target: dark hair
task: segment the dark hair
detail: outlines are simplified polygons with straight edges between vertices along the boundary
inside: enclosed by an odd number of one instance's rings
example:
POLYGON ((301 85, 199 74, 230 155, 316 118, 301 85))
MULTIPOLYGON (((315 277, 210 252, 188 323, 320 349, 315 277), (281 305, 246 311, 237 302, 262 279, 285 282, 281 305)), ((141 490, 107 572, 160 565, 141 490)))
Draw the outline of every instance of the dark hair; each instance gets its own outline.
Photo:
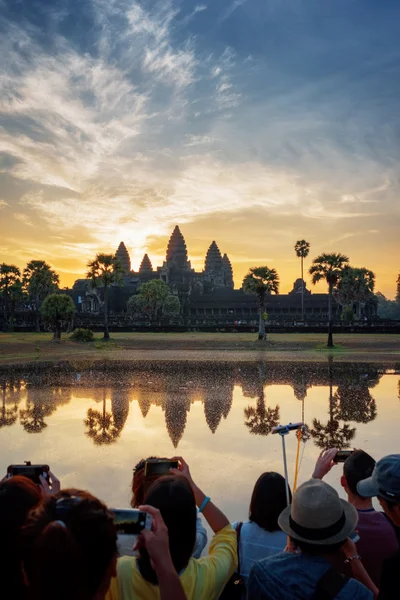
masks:
MULTIPOLYGON (((170 554, 177 574, 186 567, 193 551, 196 537, 196 505, 194 495, 190 485, 185 478, 174 476, 163 476, 155 481, 146 494, 145 503, 150 505, 160 510, 163 519, 168 529, 170 554)), ((144 579, 154 584, 158 583, 157 577, 151 566, 149 557, 145 549, 141 549, 138 561, 139 570, 144 579)))
MULTIPOLYGON (((271 532, 280 530, 278 523, 278 518, 283 509, 287 506, 285 483, 285 478, 281 475, 275 472, 266 472, 259 477, 255 485, 252 495, 249 511, 249 520, 254 522, 265 530, 271 532)), ((290 489, 289 488, 290 503, 292 498, 290 489)))
POLYGON ((21 527, 25 524, 29 511, 33 508, 38 505, 42 497, 39 487, 31 480, 23 476, 15 476, 0 483, 0 576, 2 581, 9 581, 13 583, 13 598, 18 598, 22 596, 24 585, 21 568, 20 533, 21 527))
POLYGON ((144 470, 146 461, 149 460, 159 458, 152 456, 145 459, 141 459, 136 465, 133 471, 132 488, 131 508, 136 508, 144 503, 145 488, 144 487, 144 470))
POLYGON ((71 600, 89 600, 95 595, 104 579, 106 572, 117 552, 117 537, 112 515, 102 502, 87 492, 69 489, 49 498, 33 511, 22 531, 23 553, 23 563, 29 584, 30 598, 37 600, 71 600))
POLYGON ((334 544, 319 545, 301 541, 294 538, 291 538, 293 542, 302 552, 313 556, 317 556, 325 554, 332 554, 338 552, 343 545, 346 541, 346 538, 341 541, 334 544))
POLYGON ((346 460, 343 465, 343 474, 346 479, 348 487, 352 493, 358 496, 357 487, 358 482, 359 482, 370 477, 375 467, 376 461, 371 456, 361 449, 357 449, 346 460))

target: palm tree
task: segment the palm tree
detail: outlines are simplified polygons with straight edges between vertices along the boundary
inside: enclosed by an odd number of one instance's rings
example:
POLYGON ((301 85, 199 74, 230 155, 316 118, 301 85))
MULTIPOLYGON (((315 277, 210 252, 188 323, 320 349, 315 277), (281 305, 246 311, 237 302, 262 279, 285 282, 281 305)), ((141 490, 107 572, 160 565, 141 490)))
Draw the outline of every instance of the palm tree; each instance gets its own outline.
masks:
POLYGON ((346 266, 343 270, 340 278, 334 292, 335 298, 345 311, 349 311, 353 318, 353 303, 357 303, 357 320, 361 315, 361 307, 365 305, 373 296, 375 281, 375 274, 371 271, 365 268, 354 268, 350 266, 346 266))
POLYGON ((251 268, 248 273, 244 278, 242 286, 245 293, 256 295, 258 297, 259 311, 259 330, 258 339, 262 341, 266 339, 265 324, 266 317, 265 314, 266 310, 265 303, 265 296, 273 292, 277 294, 279 290, 279 277, 277 271, 274 269, 270 269, 266 266, 251 268))
POLYGON ((3 262, 0 266, 0 294, 3 298, 4 304, 4 320, 5 326, 7 329, 8 321, 8 312, 10 304, 12 301, 12 296, 13 290, 16 284, 20 282, 20 272, 19 268, 13 265, 8 265, 3 262))
POLYGON ((109 340, 110 338, 108 324, 108 295, 110 285, 121 283, 124 270, 119 260, 114 255, 101 253, 96 255, 95 259, 88 263, 88 269, 86 276, 91 282, 93 288, 103 287, 104 291, 104 333, 103 340, 109 340))
POLYGON ((0 428, 4 426, 10 426, 16 422, 18 412, 16 403, 14 407, 8 408, 6 406, 6 383, 7 382, 3 381, 2 388, 2 405, 0 409, 0 428))
POLYGON ((246 418, 245 424, 249 429, 251 434, 267 436, 271 432, 272 428, 279 424, 280 414, 280 408, 278 405, 274 408, 265 406, 264 390, 257 400, 257 404, 256 408, 249 406, 243 410, 246 418))
POLYGON ((39 311, 41 304, 47 295, 57 291, 59 282, 59 277, 45 261, 38 260, 34 260, 29 262, 23 272, 24 286, 36 315, 36 331, 40 333, 40 315, 39 311))
POLYGON ((102 412, 89 408, 87 412, 87 417, 84 421, 85 426, 88 428, 86 435, 94 440, 95 445, 110 444, 116 440, 121 433, 121 429, 116 425, 112 414, 106 411, 106 392, 104 389, 103 394, 103 408, 102 412))
POLYGON ((315 258, 312 265, 309 270, 310 275, 312 275, 312 282, 314 285, 321 280, 326 280, 328 287, 328 340, 327 347, 333 347, 332 322, 332 299, 333 289, 339 280, 344 268, 348 265, 349 259, 348 257, 339 253, 330 253, 332 254, 323 253, 315 258))
POLYGON ((303 239, 296 242, 294 249, 298 258, 301 258, 301 276, 302 284, 301 301, 302 321, 304 321, 304 273, 303 266, 304 259, 308 256, 310 248, 310 244, 303 239))

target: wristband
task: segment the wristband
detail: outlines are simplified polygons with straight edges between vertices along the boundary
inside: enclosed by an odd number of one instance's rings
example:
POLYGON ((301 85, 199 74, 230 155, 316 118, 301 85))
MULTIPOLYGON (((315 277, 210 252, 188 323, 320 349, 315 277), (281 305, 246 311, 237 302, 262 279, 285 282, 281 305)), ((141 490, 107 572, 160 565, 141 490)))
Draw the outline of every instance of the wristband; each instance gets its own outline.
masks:
POLYGON ((345 559, 344 562, 345 564, 349 564, 351 561, 356 560, 361 560, 361 556, 357 554, 358 555, 354 555, 345 559))
POLYGON ((206 496, 201 504, 199 508, 199 513, 202 513, 207 505, 211 499, 210 497, 206 496))

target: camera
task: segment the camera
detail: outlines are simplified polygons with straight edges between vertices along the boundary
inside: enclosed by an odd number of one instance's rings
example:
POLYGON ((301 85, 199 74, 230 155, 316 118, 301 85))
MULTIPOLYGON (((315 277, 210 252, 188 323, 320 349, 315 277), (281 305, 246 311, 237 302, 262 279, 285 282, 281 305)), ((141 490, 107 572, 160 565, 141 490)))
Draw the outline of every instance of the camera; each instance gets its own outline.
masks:
POLYGON ((118 533, 129 535, 139 535, 143 529, 151 530, 152 524, 152 516, 145 512, 135 509, 111 509, 111 513, 113 514, 114 522, 118 533))
POLYGON ((9 465, 7 469, 7 473, 8 477, 12 477, 18 475, 26 477, 33 481, 35 484, 40 485, 40 475, 43 475, 45 479, 49 480, 48 479, 49 466, 44 464, 38 464, 32 465, 30 461, 25 461, 25 464, 21 465, 9 465))
POLYGON ((348 457, 350 457, 353 452, 353 450, 338 450, 333 460, 335 463, 339 463, 344 462, 346 461, 348 457))

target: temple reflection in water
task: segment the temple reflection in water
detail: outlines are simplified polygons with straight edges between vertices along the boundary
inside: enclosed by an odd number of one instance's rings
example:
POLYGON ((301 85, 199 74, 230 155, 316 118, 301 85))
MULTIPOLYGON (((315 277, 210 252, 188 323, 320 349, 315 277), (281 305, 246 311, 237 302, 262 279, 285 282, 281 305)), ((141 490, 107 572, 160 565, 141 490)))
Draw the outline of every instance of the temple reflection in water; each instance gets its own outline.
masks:
POLYGON ((250 434, 267 436, 280 420, 280 406, 268 403, 268 387, 279 385, 291 386, 295 397, 300 401, 299 414, 309 427, 304 437, 311 437, 318 447, 337 446, 342 448, 350 446, 356 432, 355 424, 371 422, 378 414, 372 391, 386 370, 376 364, 334 364, 332 358, 325 363, 309 365, 305 363, 180 363, 164 363, 136 365, 120 363, 101 365, 84 369, 52 367, 36 365, 34 369, 4 370, 0 373, 1 391, 0 428, 20 423, 25 431, 32 434, 41 432, 48 426, 47 419, 59 406, 67 404, 73 398, 93 398, 97 406, 89 407, 83 424, 84 432, 96 445, 109 444, 117 441, 127 421, 131 402, 137 402, 144 419, 153 405, 161 407, 170 439, 176 449, 184 434, 188 416, 194 402, 202 402, 207 424, 212 433, 216 432, 221 421, 228 417, 232 405, 235 386, 239 386, 244 397, 250 401, 244 409, 243 421, 250 434), (307 391, 314 386, 327 387, 327 402, 326 419, 322 421, 305 414, 307 391))

